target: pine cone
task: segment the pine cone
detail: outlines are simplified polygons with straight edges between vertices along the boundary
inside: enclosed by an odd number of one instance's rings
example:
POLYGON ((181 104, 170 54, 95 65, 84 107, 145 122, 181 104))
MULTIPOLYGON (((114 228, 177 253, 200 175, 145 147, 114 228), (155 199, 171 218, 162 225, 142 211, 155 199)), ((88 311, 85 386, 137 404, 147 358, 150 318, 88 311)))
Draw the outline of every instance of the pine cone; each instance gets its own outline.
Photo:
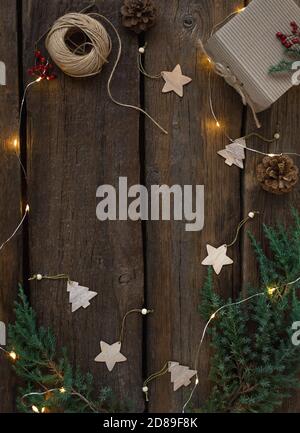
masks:
POLYGON ((268 156, 264 158, 262 162, 258 165, 256 170, 257 174, 257 178, 261 185, 263 189, 269 192, 280 195, 291 192, 297 183, 299 179, 299 171, 298 166, 294 165, 294 161, 288 156, 281 155, 283 156, 268 156))
POLYGON ((128 28, 132 30, 138 34, 149 29, 155 24, 157 11, 153 0, 124 0, 124 4, 121 8, 122 20, 123 25, 128 28))

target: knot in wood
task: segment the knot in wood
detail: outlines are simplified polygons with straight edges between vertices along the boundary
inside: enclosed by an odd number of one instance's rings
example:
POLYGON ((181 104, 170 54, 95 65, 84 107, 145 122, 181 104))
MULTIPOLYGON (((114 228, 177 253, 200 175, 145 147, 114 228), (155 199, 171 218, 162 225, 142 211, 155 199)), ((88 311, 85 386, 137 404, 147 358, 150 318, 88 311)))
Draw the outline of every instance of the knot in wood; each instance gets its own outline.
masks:
POLYGON ((188 28, 192 28, 193 27, 195 23, 194 19, 192 15, 186 15, 183 19, 183 23, 184 27, 188 28))
POLYGON ((132 280, 132 276, 130 272, 126 272, 122 274, 119 277, 119 283, 122 284, 127 284, 132 280))

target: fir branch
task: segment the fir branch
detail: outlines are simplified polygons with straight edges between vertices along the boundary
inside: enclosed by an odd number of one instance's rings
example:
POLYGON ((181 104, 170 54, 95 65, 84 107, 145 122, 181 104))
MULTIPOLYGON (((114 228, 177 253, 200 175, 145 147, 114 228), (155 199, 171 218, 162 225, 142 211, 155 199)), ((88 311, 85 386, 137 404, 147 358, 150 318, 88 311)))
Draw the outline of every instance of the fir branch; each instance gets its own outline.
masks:
POLYGON ((22 287, 19 287, 19 301, 15 303, 16 323, 9 326, 8 339, 8 345, 17 355, 17 359, 14 364, 14 368, 17 374, 25 383, 25 388, 19 388, 17 404, 19 410, 23 412, 31 412, 33 406, 51 412, 111 412, 113 408, 121 411, 127 409, 114 400, 110 391, 104 387, 97 400, 93 400, 93 378, 91 374, 84 375, 78 370, 74 372, 64 349, 61 356, 57 358, 56 343, 53 333, 48 329, 37 326, 36 314, 29 304, 22 287))
MULTIPOLYGON (((226 308, 211 324, 210 333, 213 352, 211 363, 210 376, 213 386, 210 397, 200 412, 246 412, 253 413, 272 412, 281 405, 284 399, 290 396, 292 390, 299 387, 300 350, 291 343, 292 323, 300 319, 300 303, 296 288, 300 286, 300 281, 290 287, 289 283, 300 275, 300 217, 297 211, 293 209, 294 226, 287 228, 279 224, 274 227, 265 227, 265 234, 269 243, 271 255, 267 256, 253 235, 249 234, 258 260, 263 289, 251 289, 249 295, 265 291, 266 295, 253 298, 250 302, 226 308), (271 284, 278 289, 272 296, 267 289, 271 284)), ((231 300, 224 302, 214 292, 211 272, 209 274, 202 292, 202 305, 198 308, 206 320, 221 305, 230 304, 231 300)))

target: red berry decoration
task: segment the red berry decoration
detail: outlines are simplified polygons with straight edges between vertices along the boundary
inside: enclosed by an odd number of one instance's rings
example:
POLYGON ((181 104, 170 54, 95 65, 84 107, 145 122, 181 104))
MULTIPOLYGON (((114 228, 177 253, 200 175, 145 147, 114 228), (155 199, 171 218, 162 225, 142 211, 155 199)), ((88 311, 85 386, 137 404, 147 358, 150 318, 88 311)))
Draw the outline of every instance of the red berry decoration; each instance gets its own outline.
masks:
POLYGON ((278 39, 280 39, 282 44, 291 52, 293 52, 300 53, 300 32, 299 27, 295 21, 294 21, 290 23, 290 25, 292 30, 292 34, 290 34, 286 35, 281 32, 277 32, 276 35, 278 39))
POLYGON ((299 60, 300 52, 300 30, 298 24, 294 21, 290 22, 291 30, 291 34, 284 34, 281 32, 276 32, 276 37, 280 40, 281 44, 286 48, 286 54, 290 56, 290 59, 284 59, 277 64, 270 67, 269 70, 270 73, 278 73, 288 71, 292 71, 293 61, 299 60))
POLYGON ((43 79, 45 79, 49 81, 56 79, 56 75, 52 72, 53 66, 46 58, 42 56, 41 52, 37 49, 34 54, 35 58, 35 65, 32 67, 28 69, 28 74, 39 79, 45 80, 43 79))

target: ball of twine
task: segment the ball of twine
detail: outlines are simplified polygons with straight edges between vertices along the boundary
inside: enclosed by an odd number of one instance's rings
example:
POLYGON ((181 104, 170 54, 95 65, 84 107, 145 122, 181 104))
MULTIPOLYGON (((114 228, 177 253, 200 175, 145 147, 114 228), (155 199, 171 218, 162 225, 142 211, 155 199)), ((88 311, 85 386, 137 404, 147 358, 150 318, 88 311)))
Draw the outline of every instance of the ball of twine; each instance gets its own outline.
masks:
POLYGON ((108 58, 110 54, 112 46, 111 39, 105 28, 100 22, 88 15, 80 13, 69 13, 59 18, 54 24, 48 33, 45 43, 48 51, 55 64, 66 74, 72 77, 87 77, 96 75, 100 73, 104 64, 108 62, 108 58), (87 41, 78 46, 72 51, 67 42, 68 35, 80 31, 86 36, 87 41))

